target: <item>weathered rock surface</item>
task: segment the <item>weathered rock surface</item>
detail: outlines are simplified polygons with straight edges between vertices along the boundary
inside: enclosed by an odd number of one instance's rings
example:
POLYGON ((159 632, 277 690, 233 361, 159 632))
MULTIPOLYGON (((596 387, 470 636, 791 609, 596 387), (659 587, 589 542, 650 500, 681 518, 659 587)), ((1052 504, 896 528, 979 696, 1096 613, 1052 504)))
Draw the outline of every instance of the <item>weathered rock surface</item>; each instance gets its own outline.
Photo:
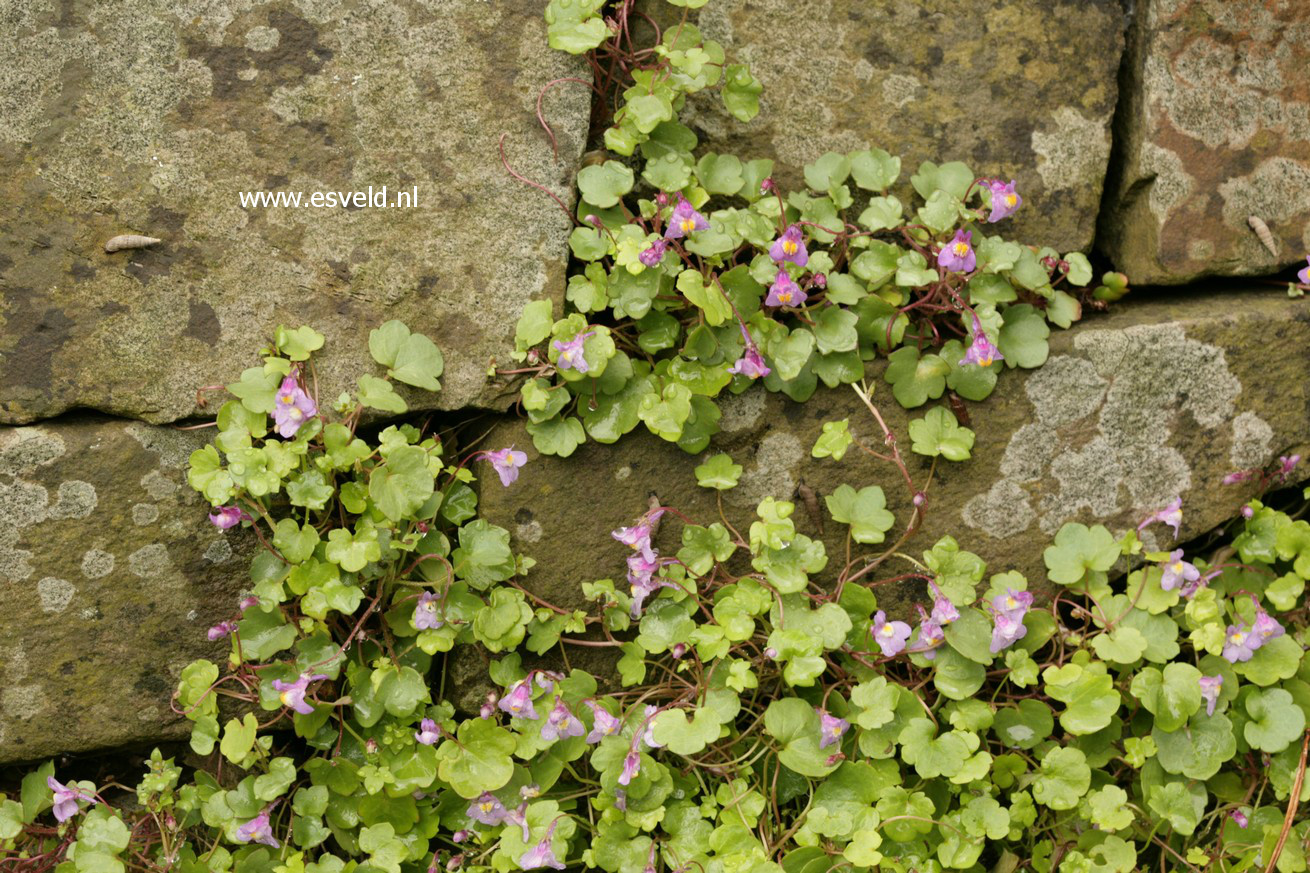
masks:
POLYGON ((698 21, 706 35, 724 44, 733 60, 747 61, 764 86, 759 117, 746 126, 729 117, 716 96, 693 101, 690 122, 707 133, 709 150, 777 159, 779 179, 799 185, 801 166, 827 152, 879 147, 903 158, 904 182, 922 161, 963 160, 978 174, 1014 178, 1028 205, 1004 228, 1008 236, 1065 250, 1090 248, 1111 145, 1110 129, 1117 95, 1116 75, 1123 45, 1123 8, 1117 0, 1005 0, 983 3, 936 0, 726 0, 705 6, 698 21))
POLYGON ((560 142, 557 160, 535 117, 535 98, 546 81, 585 70, 581 60, 547 48, 542 2, 309 0, 207 4, 130 0, 83 4, 35 0, 0 9, 0 292, 0 423, 24 423, 80 406, 159 423, 194 414, 196 388, 234 377, 234 362, 250 361, 278 323, 315 325, 330 341, 316 363, 325 398, 352 384, 362 365, 367 331, 392 317, 432 336, 447 354, 442 408, 496 404, 484 380, 489 358, 512 348, 513 325, 526 300, 562 295, 568 221, 553 202, 507 175, 496 149, 501 132, 514 169, 568 197, 588 124, 589 96, 579 88, 553 88, 543 106, 560 142), (417 208, 243 206, 238 195, 250 192, 351 192, 369 188, 417 193, 417 208), (163 238, 152 249, 105 254, 103 242, 125 232, 163 238))
POLYGON ((206 441, 205 432, 185 432, 141 424, 88 419, 0 430, 0 687, 0 763, 186 736, 190 724, 170 711, 169 700, 181 668, 196 657, 222 658, 226 644, 207 642, 206 628, 235 614, 241 587, 247 583, 248 544, 242 536, 214 530, 205 519, 208 507, 184 482, 187 455, 206 441))
POLYGON ((1258 0, 1141 0, 1131 28, 1116 135, 1117 169, 1107 183, 1106 209, 1101 216, 1097 244, 1137 283, 1177 284, 1202 276, 1267 274, 1303 259, 1310 248, 1310 4, 1299 2, 1269 3, 1258 0), (1250 215, 1263 220, 1277 242, 1278 254, 1270 253, 1247 223, 1250 215))
MULTIPOLYGON (((1218 295, 1135 302, 1052 337, 1050 361, 1037 371, 1006 371, 989 400, 969 406, 977 438, 971 461, 940 464, 930 490, 926 527, 901 549, 916 556, 948 533, 988 562, 990 572, 1021 570, 1035 589, 1049 589, 1041 552, 1064 522, 1102 523, 1120 533, 1179 494, 1184 499, 1184 539, 1232 518, 1251 494, 1248 486, 1220 486, 1226 472, 1267 463, 1288 452, 1310 453, 1310 308, 1279 293, 1225 291, 1218 295)), ((626 549, 608 534, 645 510, 650 492, 704 525, 719 519, 714 493, 698 487, 692 469, 711 453, 726 450, 745 470, 737 488, 723 493, 727 519, 743 532, 763 496, 790 497, 803 480, 821 499, 841 484, 882 486, 902 531, 910 513, 910 496, 894 467, 851 449, 841 463, 809 457, 824 421, 846 418, 864 442, 877 446, 882 435, 852 390, 824 391, 802 405, 754 388, 724 404, 723 431, 705 455, 691 456, 641 430, 608 447, 589 443, 568 459, 536 456, 521 423, 507 422, 489 436, 489 445, 517 444, 531 458, 513 487, 485 486, 481 504, 483 515, 512 531, 517 549, 537 559, 528 584, 561 604, 581 604, 579 583, 605 577, 622 579, 626 549)), ((926 407, 908 414, 890 397, 879 362, 871 365, 878 407, 908 453, 907 419, 923 417, 926 407)), ((845 561, 845 530, 823 512, 829 566, 819 578, 832 579, 845 561)), ((915 586, 879 588, 888 610, 910 612, 903 598, 918 595, 915 586)), ((681 524, 667 515, 658 541, 668 555, 676 551, 681 524)), ((814 537, 819 527, 798 499, 797 529, 814 537)), ((1144 534, 1149 546, 1167 546, 1168 531, 1157 525, 1144 534)), ((928 469, 927 459, 910 454, 909 467, 920 485, 928 469)), ((852 555, 877 554, 881 547, 856 547, 852 555)), ((913 569, 892 561, 887 576, 913 569)))

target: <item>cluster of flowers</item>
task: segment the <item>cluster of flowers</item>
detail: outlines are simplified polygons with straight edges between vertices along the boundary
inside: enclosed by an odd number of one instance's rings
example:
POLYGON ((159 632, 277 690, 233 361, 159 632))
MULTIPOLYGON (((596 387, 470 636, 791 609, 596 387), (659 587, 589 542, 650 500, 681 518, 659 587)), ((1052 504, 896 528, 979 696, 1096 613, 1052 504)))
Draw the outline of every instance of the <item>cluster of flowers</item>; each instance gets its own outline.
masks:
MULTIPOLYGON (((903 652, 920 653, 929 661, 935 657, 935 651, 945 640, 943 626, 960 618, 958 610, 933 582, 928 583, 935 600, 930 613, 916 604, 920 617, 917 637, 910 643, 913 630, 906 622, 888 620, 881 609, 874 615, 870 631, 884 656, 893 657, 903 652)), ((1025 636, 1028 631, 1022 620, 1034 602, 1030 592, 1009 588, 1006 593, 994 596, 990 604, 993 623, 990 651, 995 655, 1025 636)))
POLYGON ((634 619, 640 616, 645 601, 661 587, 678 588, 673 584, 657 575, 661 567, 677 560, 661 558, 650 542, 660 519, 666 511, 662 506, 651 510, 641 517, 634 526, 617 528, 611 535, 617 540, 629 546, 635 552, 627 558, 628 570, 627 578, 632 590, 632 603, 631 612, 634 619))

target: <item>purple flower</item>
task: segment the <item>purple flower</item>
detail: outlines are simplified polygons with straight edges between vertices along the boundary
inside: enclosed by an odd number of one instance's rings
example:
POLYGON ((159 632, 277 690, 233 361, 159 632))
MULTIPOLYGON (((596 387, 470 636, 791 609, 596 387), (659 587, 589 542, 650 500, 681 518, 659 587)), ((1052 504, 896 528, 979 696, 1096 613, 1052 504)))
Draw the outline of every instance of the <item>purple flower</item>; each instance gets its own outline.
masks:
POLYGON ((628 785, 635 776, 638 775, 640 768, 640 753, 633 747, 625 757, 622 772, 617 782, 622 785, 628 785))
POLYGON ((978 318, 974 314, 973 319, 973 339, 963 358, 958 362, 960 366, 974 364, 984 367, 990 366, 994 361, 1004 360, 1004 357, 999 350, 988 338, 978 318))
POLYGON ((1301 460, 1301 456, 1297 454, 1287 456, 1282 456, 1279 458, 1280 468, 1277 475, 1285 480, 1289 477, 1301 460))
POLYGON ((1198 680, 1202 696, 1206 704, 1206 711, 1208 716, 1213 716, 1223 682, 1223 675, 1209 676, 1202 675, 1198 680))
POLYGON ((1257 614, 1252 629, 1252 633, 1259 638, 1261 646, 1270 640, 1283 635, 1285 631, 1282 625, 1262 608, 1257 607, 1257 614))
POLYGON ((258 842, 276 848, 280 848, 280 844, 273 834, 269 816, 269 808, 266 808, 255 817, 238 828, 236 832, 236 840, 243 843, 258 842))
POLYGON ((639 253, 638 258, 641 263, 647 267, 656 267, 661 261, 667 250, 668 244, 666 240, 661 238, 654 241, 650 246, 639 253))
POLYGON ((457 843, 461 843, 465 841, 470 837, 472 832, 467 829, 461 829, 454 832, 452 836, 452 840, 457 843))
POLYGON ((237 525, 242 521, 251 520, 251 516, 235 504, 218 508, 207 517, 217 527, 224 530, 229 529, 237 525))
POLYGON ((1250 660, 1255 652, 1263 643, 1263 639, 1244 623, 1228 627, 1222 652, 1222 656, 1231 663, 1236 663, 1250 660))
MULTIPOLYGON (((1182 502, 1181 497, 1176 497, 1163 509, 1149 515, 1137 528, 1139 532, 1152 523, 1161 522, 1169 526, 1173 529, 1175 541, 1179 537, 1182 518, 1182 502)), ((1224 484, 1232 484, 1226 476, 1224 484)))
POLYGON ((622 720, 614 716, 592 701, 587 701, 594 715, 593 729, 586 735, 585 742, 589 744, 598 742, 605 737, 617 734, 622 729, 622 720))
POLYGON ((440 601, 436 594, 425 591, 419 597, 412 620, 416 630, 433 630, 441 628, 444 623, 438 616, 438 605, 440 601))
POLYGON ((1229 814, 1229 818, 1241 828, 1243 829, 1247 828, 1249 821, 1248 817, 1239 809, 1234 809, 1229 814))
POLYGON ((1200 575, 1199 570, 1191 563, 1183 560, 1184 549, 1177 549, 1172 552, 1163 566, 1163 572, 1161 582, 1161 588, 1166 591, 1171 591, 1183 582, 1189 583, 1198 582, 1200 575))
POLYGON ((53 791, 53 812, 58 822, 65 822, 79 812, 78 801, 85 801, 92 804, 96 803, 95 799, 87 795, 77 788, 64 785, 55 780, 53 776, 47 776, 47 786, 53 791))
POLYGON ((820 748, 826 748, 831 745, 840 743, 842 737, 849 728, 849 723, 845 720, 830 714, 825 709, 816 709, 821 721, 821 733, 820 748))
POLYGON ((769 251, 771 258, 776 262, 790 262, 800 267, 804 267, 808 262, 808 255, 800 226, 792 224, 772 243, 769 251))
POLYGON ((484 792, 468 806, 466 813, 468 818, 476 822, 490 826, 503 825, 507 821, 508 812, 499 799, 490 792, 484 792))
POLYGON ((1180 595, 1185 599, 1190 599, 1202 588, 1207 586, 1209 581, 1223 573, 1222 569, 1216 569, 1192 581, 1185 581, 1180 591, 1180 595))
MULTIPOLYGON (((1307 266, 1297 273, 1298 280, 1303 284, 1310 284, 1310 266, 1307 266)), ((1310 265, 1310 255, 1307 255, 1307 264, 1310 265)))
POLYGON ((581 736, 586 732, 584 725, 569 709, 562 698, 557 698, 554 706, 549 713, 541 729, 541 737, 546 740, 551 741, 567 738, 581 736))
POLYGON ((434 720, 427 718, 423 718, 420 724, 420 731, 415 733, 415 740, 421 744, 430 746, 435 744, 440 738, 440 734, 434 720))
POLYGON ((650 539, 654 532, 655 525, 665 512, 662 508, 648 512, 639 519, 637 524, 630 527, 622 527, 612 532, 611 536, 640 554, 648 562, 656 562, 657 556, 651 545, 650 539))
POLYGON ((791 277, 785 269, 780 269, 770 288, 765 301, 765 306, 776 307, 781 307, 785 306, 798 307, 805 303, 807 295, 791 277))
POLYGON ((954 605, 940 590, 935 583, 930 583, 930 589, 934 596, 934 601, 931 613, 932 620, 940 625, 952 622, 959 618, 958 610, 954 605))
POLYGON ((915 605, 920 615, 920 622, 918 639, 908 650, 912 652, 922 653, 925 659, 931 660, 935 658, 936 650, 945 640, 944 633, 937 615, 937 609, 930 615, 925 612, 922 607, 915 605))
POLYGON ((295 682, 289 683, 278 680, 273 681, 273 687, 280 692, 279 698, 283 705, 289 707, 302 714, 312 714, 314 710, 313 706, 305 701, 304 697, 311 682, 329 679, 328 675, 303 672, 295 682))
POLYGON ((872 635, 879 646, 884 656, 892 657, 903 651, 912 630, 906 622, 896 621, 887 622, 884 611, 880 610, 875 613, 872 628, 872 635))
POLYGON ((815 273, 812 278, 813 286, 825 290, 827 282, 826 275, 823 273, 815 273))
POLYGON ((971 231, 957 230, 955 236, 939 250, 937 257, 938 264, 949 271, 968 273, 974 271, 976 264, 976 255, 971 245, 971 231))
POLYGON ((989 649, 992 654, 998 653, 1026 635, 1027 631, 1022 612, 998 612, 993 615, 994 625, 992 638, 989 649))
POLYGON ((553 849, 552 842, 558 819, 551 823, 542 839, 520 857, 518 863, 519 867, 525 870, 547 867, 560 870, 565 869, 566 865, 557 857, 553 849))
POLYGON ((649 748, 659 748, 663 745, 656 741, 653 736, 653 718, 659 711, 659 707, 653 704, 649 704, 644 707, 643 716, 643 727, 640 733, 641 739, 649 748))
POLYGON ((567 341, 555 340, 553 346, 559 353, 557 364, 558 370, 572 369, 579 373, 588 373, 590 368, 585 357, 584 346, 586 339, 596 334, 595 330, 578 333, 573 339, 567 341))
POLYGON ((530 676, 517 683, 499 702, 499 708, 511 716, 532 720, 536 720, 538 715, 534 708, 532 699, 533 691, 533 684, 530 676))
POLYGON ((298 384, 294 374, 289 374, 283 380, 277 394, 273 413, 277 432, 284 438, 293 438, 305 421, 317 414, 317 406, 298 384))
POLYGON ((1224 476, 1220 483, 1226 485, 1232 485, 1252 478, 1252 473, 1249 471, 1232 472, 1224 476))
POLYGON ((225 638, 235 631, 238 626, 236 622, 231 620, 221 622, 208 629, 207 634, 208 640, 212 642, 225 638))
POLYGON ((634 619, 640 616, 645 600, 654 594, 660 588, 678 589, 676 585, 655 575, 661 565, 658 559, 649 562, 643 555, 635 554, 628 558, 629 573, 627 578, 632 587, 632 599, 631 614, 634 619))
POLYGON ((1018 591, 1012 588, 1008 588, 1006 593, 997 595, 993 598, 991 604, 995 612, 1014 615, 1021 620, 1031 606, 1033 601, 1032 593, 1025 591, 1018 591))
POLYGON ((987 219, 988 223, 995 223, 1012 214, 1022 205, 1022 199, 1015 190, 1015 181, 1013 180, 1007 185, 997 180, 993 180, 987 183, 991 195, 991 211, 987 219))
POLYGON ((501 480, 503 486, 507 487, 517 480, 520 468, 526 464, 527 458, 526 454, 511 447, 503 449, 481 453, 483 458, 490 462, 501 480))
POLYGON ((669 223, 664 235, 666 239, 683 238, 687 233, 708 229, 710 225, 703 215, 699 212, 680 194, 678 200, 669 218, 669 223))
POLYGON ((767 365, 757 347, 752 343, 748 343, 742 357, 735 362, 733 366, 729 368, 728 373, 744 375, 753 380, 769 375, 772 371, 767 365))

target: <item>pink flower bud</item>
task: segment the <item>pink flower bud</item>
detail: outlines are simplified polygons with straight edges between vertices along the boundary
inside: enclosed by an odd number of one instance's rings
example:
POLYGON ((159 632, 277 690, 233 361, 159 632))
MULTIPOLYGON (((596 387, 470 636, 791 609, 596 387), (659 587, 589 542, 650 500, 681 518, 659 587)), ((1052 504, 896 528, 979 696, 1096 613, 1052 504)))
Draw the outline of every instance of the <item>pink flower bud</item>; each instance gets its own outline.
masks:
POLYGON ((260 598, 253 596, 248 596, 240 601, 239 608, 244 611, 258 604, 260 598))
POLYGON ((670 652, 673 658, 680 659, 687 653, 687 646, 683 643, 677 643, 671 648, 670 652))
POLYGON ((662 208, 668 205, 669 199, 667 195, 662 191, 656 193, 655 202, 658 207, 662 208))
POLYGON ((763 180, 760 187, 761 194, 766 194, 774 190, 775 186, 771 176, 763 180))
POLYGON ((1254 514, 1254 510, 1250 505, 1246 505, 1242 507, 1241 513, 1244 518, 1249 519, 1253 518, 1254 514))

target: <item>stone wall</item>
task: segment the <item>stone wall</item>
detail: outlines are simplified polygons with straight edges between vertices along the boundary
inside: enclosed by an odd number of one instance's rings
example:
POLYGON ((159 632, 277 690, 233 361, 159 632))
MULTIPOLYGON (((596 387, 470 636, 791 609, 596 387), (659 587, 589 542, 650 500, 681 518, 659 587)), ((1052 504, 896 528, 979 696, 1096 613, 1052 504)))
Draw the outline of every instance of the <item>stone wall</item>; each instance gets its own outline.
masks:
MULTIPOLYGON (((330 339, 316 371, 328 398, 346 386, 364 355, 365 331, 395 316, 437 339, 447 358, 440 408, 503 410, 510 399, 483 378, 491 359, 507 357, 518 312, 529 299, 562 300, 569 222, 555 204, 507 176, 497 146, 515 169, 569 200, 590 124, 588 93, 576 84, 552 89, 542 104, 559 143, 554 150, 535 120, 537 92, 550 79, 587 74, 584 62, 546 48, 541 2, 253 0, 221 4, 118 0, 94 4, 0 3, 0 317, 0 763, 149 742, 180 734, 167 702, 181 664, 223 649, 204 641, 204 628, 231 613, 245 584, 249 542, 213 531, 184 480, 185 456, 206 434, 177 428, 208 413, 197 392, 247 367, 278 323, 314 325, 330 339), (418 190, 416 208, 319 209, 241 205, 241 192, 359 189, 418 190), (102 243, 121 232, 161 237, 155 248, 105 254, 102 243)), ((707 149, 775 158, 784 183, 823 151, 878 146, 917 160, 966 160, 977 172, 1015 178, 1028 202, 1014 233, 1067 250, 1100 250, 1138 283, 1180 284, 1207 275, 1269 275, 1303 259, 1310 237, 1310 6, 1254 0, 1139 0, 1131 17, 1117 0, 712 0, 697 21, 765 82, 760 119, 743 127, 700 99, 686 111, 707 149), (1253 214, 1272 230, 1276 253, 1267 251, 1247 224, 1253 214)), ((1248 493, 1215 484, 1225 471, 1310 447, 1307 304, 1247 285, 1241 290, 1146 293, 1053 339, 1052 361, 1030 374, 1007 373, 993 398, 975 407, 976 459, 941 472, 922 546, 949 530, 990 561, 1043 582, 1037 547, 1068 518, 1122 527, 1179 492, 1189 501, 1189 536, 1231 517, 1248 493)), ((718 510, 689 474, 697 459, 636 433, 614 447, 588 446, 568 461, 533 458, 515 491, 488 490, 485 510, 540 562, 530 581, 568 601, 579 582, 621 572, 621 551, 606 534, 641 511, 651 490, 706 520, 718 510), (609 495, 599 519, 570 509, 595 492, 609 495)), ((755 388, 729 403, 718 443, 748 471, 725 508, 736 519, 764 494, 788 495, 803 481, 821 495, 841 480, 882 483, 902 519, 907 507, 881 468, 808 458, 820 422, 847 416, 866 435, 869 422, 850 392, 825 392, 801 406, 755 388)), ((501 419, 493 440, 530 445, 513 418, 501 419)), ((835 553, 839 532, 802 519, 835 553)))

